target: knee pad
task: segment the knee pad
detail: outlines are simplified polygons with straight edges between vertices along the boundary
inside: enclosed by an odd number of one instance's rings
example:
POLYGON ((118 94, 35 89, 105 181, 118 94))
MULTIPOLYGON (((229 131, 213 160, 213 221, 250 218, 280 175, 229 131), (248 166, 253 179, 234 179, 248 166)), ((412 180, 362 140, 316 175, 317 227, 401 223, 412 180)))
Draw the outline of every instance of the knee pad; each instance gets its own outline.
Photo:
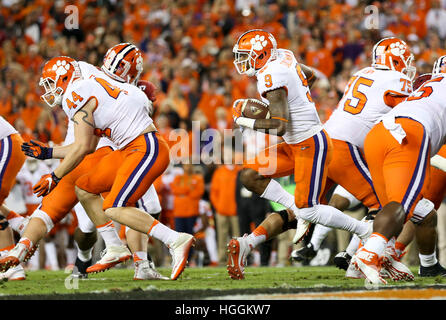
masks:
POLYGON ((297 221, 296 219, 290 222, 288 218, 288 214, 287 210, 283 210, 275 213, 279 214, 283 221, 282 231, 284 232, 290 229, 296 229, 297 227, 297 221))
POLYGON ((422 222, 430 212, 434 209, 434 205, 430 200, 423 198, 417 203, 417 204, 414 209, 413 214, 410 220, 415 224, 418 224, 422 222))
POLYGON ((31 216, 31 218, 38 218, 42 220, 45 224, 47 229, 47 233, 51 231, 51 230, 54 226, 54 224, 52 220, 49 216, 48 214, 47 214, 43 211, 37 208, 31 216))

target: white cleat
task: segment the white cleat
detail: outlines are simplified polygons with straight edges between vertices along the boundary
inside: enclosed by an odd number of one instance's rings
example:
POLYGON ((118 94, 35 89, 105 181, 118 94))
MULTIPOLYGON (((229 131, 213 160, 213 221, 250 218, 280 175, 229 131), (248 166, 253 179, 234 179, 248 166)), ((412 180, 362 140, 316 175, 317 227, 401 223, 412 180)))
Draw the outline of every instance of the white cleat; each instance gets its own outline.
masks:
POLYGON ((110 246, 105 249, 105 254, 103 254, 100 260, 95 264, 87 268, 86 271, 88 273, 94 273, 101 272, 107 270, 120 263, 126 261, 131 258, 132 254, 131 253, 126 246, 122 245, 123 246, 110 246))
POLYGON ((191 247, 195 245, 195 239, 192 235, 185 233, 180 233, 180 235, 176 241, 170 246, 169 245, 169 250, 172 256, 172 268, 171 279, 176 280, 181 274, 184 270, 186 266, 189 253, 191 247))
POLYGON ((24 261, 26 256, 28 252, 27 246, 21 243, 18 243, 14 248, 9 251, 7 255, 6 255, 0 259, 0 272, 2 272, 6 271, 11 268, 17 266, 22 262, 24 261))
POLYGON ((24 270, 22 266, 19 264, 18 266, 12 267, 5 272, 1 273, 0 274, 0 279, 8 279, 8 281, 17 281, 24 280, 26 279, 26 275, 24 270))
POLYGON ((363 279, 365 278, 363 274, 358 270, 356 268, 352 263, 350 263, 346 271, 345 276, 346 278, 355 279, 363 279))
POLYGON ((297 218, 297 226, 294 238, 293 239, 293 243, 296 244, 300 242, 309 231, 309 230, 311 226, 311 222, 304 220, 300 218, 297 218))
POLYGON ((227 249, 228 255, 227 270, 229 275, 232 279, 239 280, 244 279, 244 269, 247 263, 247 257, 253 248, 247 243, 246 239, 247 235, 246 234, 242 237, 240 237, 231 239, 227 246, 228 250, 227 249))
POLYGON ((154 265, 153 262, 149 262, 148 260, 143 260, 135 262, 135 267, 134 280, 170 280, 170 278, 162 275, 156 270, 154 265))
POLYGON ((383 269, 386 270, 392 280, 397 281, 402 281, 400 280, 409 281, 413 281, 415 278, 413 274, 407 266, 400 262, 400 260, 397 255, 393 247, 388 246, 385 251, 382 264, 383 269))
POLYGON ((381 268, 381 263, 379 258, 377 254, 369 251, 363 247, 356 252, 356 253, 352 258, 351 263, 363 274, 366 279, 366 282, 373 284, 387 284, 387 281, 382 278, 380 274, 381 268))

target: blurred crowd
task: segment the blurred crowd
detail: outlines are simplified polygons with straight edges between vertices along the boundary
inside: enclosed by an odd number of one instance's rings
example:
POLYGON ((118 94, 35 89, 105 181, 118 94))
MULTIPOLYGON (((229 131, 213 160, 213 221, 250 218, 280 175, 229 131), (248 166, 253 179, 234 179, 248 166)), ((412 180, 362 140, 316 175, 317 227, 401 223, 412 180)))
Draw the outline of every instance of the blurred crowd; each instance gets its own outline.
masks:
MULTIPOLYGON (((259 28, 269 31, 276 37, 279 47, 293 51, 298 61, 316 69, 319 78, 312 89, 312 94, 322 121, 327 120, 343 93, 346 83, 354 72, 370 64, 372 47, 381 37, 398 36, 407 41, 415 56, 415 63, 420 74, 430 71, 435 60, 446 53, 446 0, 399 0, 377 1, 343 0, 215 0, 211 1, 199 0, 99 0, 57 1, 35 0, 0 0, 0 114, 20 132, 25 140, 35 139, 48 143, 61 144, 65 138, 67 119, 61 108, 49 108, 38 99, 42 92, 38 85, 41 69, 45 61, 55 56, 64 55, 99 66, 107 49, 120 42, 132 42, 144 52, 144 69, 141 79, 152 81, 157 87, 154 120, 159 131, 172 146, 176 142, 169 138, 171 131, 180 128, 190 135, 193 121, 199 121, 199 131, 211 128, 220 132, 233 127, 231 115, 232 102, 238 98, 258 97, 255 80, 238 74, 233 64, 232 47, 239 36, 248 29, 259 28), (73 19, 72 13, 78 16, 79 28, 67 29, 67 18, 73 19)), ((270 204, 261 201, 238 184, 239 165, 173 165, 155 184, 162 202, 164 222, 190 232, 201 232, 211 225, 216 231, 215 237, 218 256, 213 253, 211 263, 221 263, 228 237, 243 234, 259 223, 271 209, 270 204), (249 204, 242 202, 252 197, 259 210, 247 218, 249 204), (187 218, 207 216, 197 228, 197 219, 187 218)), ((268 142, 266 138, 244 131, 245 156, 253 155, 268 142), (258 142, 252 150, 253 139, 258 142)), ((271 247, 264 250, 263 265, 268 259, 271 247)))

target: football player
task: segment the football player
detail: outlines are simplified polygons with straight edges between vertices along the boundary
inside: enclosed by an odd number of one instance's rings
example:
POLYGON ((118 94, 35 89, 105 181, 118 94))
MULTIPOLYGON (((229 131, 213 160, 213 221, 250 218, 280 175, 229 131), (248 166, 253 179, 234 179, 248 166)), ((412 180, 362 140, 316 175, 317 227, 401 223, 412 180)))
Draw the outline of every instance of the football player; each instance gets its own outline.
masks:
MULTIPOLYGON (((70 58, 61 57, 53 59, 47 64, 43 73, 42 83, 45 87, 46 93, 43 97, 46 102, 50 105, 55 105, 63 102, 64 109, 68 112, 71 108, 75 109, 73 103, 77 103, 82 104, 83 96, 78 97, 76 92, 71 92, 66 96, 67 87, 71 87, 72 82, 78 82, 82 81, 78 75, 79 64, 70 58)), ((82 129, 91 132, 91 122, 85 118, 80 116, 86 109, 79 108, 74 111, 82 110, 77 117, 74 128, 74 135, 76 138, 78 132, 82 137, 87 140, 87 143, 83 143, 75 138, 73 143, 69 144, 64 147, 56 147, 51 150, 53 157, 57 157, 64 158, 68 166, 62 165, 54 171, 65 173, 74 168, 76 163, 82 160, 84 154, 90 151, 93 145, 96 147, 99 137, 94 139, 88 138, 83 135, 82 129), (67 161, 66 154, 72 161, 67 161), (75 150, 80 151, 77 155, 75 150)), ((107 252, 97 264, 91 267, 93 272, 106 269, 130 257, 128 250, 123 247, 110 220, 105 215, 100 214, 98 219, 93 218, 95 224, 100 226, 98 229, 100 232, 104 229, 108 230, 101 233, 107 245, 107 237, 110 244, 107 248, 107 252), (105 221, 105 225, 101 226, 101 220, 105 221)), ((104 63, 104 68, 113 65, 114 70, 118 70, 124 81, 132 83, 136 80, 140 70, 132 69, 127 59, 137 59, 135 46, 128 44, 124 44, 118 51, 112 50, 108 54, 104 63), (119 53, 124 46, 126 55, 119 57, 119 53), (110 59, 111 54, 117 58, 117 65, 115 59, 110 59)), ((96 158, 88 165, 84 166, 83 171, 78 167, 66 176, 72 176, 70 183, 69 194, 73 196, 73 187, 74 183, 80 175, 73 174, 73 172, 84 173, 89 170, 106 154, 111 152, 111 148, 98 148, 98 151, 105 151, 98 156, 97 152, 87 156, 91 158, 96 154, 96 158)), ((103 74, 103 77, 93 80, 99 85, 98 89, 104 91, 101 99, 106 95, 118 101, 114 87, 109 84, 114 81, 103 74)), ((51 177, 44 177, 41 184, 36 186, 35 191, 45 194, 52 190, 58 182, 57 173, 53 173, 51 177)), ((52 223, 47 214, 42 214, 42 220, 51 225, 52 223)), ((122 90, 124 96, 133 96, 128 94, 129 90, 122 90)), ((97 129, 93 132, 100 136, 104 133, 97 129)), ((141 105, 144 108, 147 104, 143 97, 141 105)), ((139 90, 132 86, 132 90, 137 90, 136 95, 141 95, 139 90)), ((105 131, 105 135, 110 132, 110 129, 105 131)), ((77 201, 75 193, 73 201, 77 201)), ((50 193, 46 198, 49 197, 54 193, 50 193)), ((92 98, 96 102, 98 98, 92 98)), ((107 144, 112 144, 109 140, 107 144)), ((141 108, 137 111, 142 111, 141 108)))
MULTIPOLYGON (((432 73, 432 79, 427 81, 404 101, 383 116, 379 123, 374 126, 367 135, 364 144, 364 151, 377 195, 383 209, 377 214, 373 223, 373 233, 365 243, 352 258, 352 262, 364 275, 369 282, 376 284, 387 283, 380 275, 382 257, 388 241, 400 233, 405 222, 411 220, 416 226, 416 238, 420 253, 420 274, 426 268, 443 269, 436 259, 435 249, 436 235, 436 214, 434 210, 426 216, 413 215, 415 206, 427 189, 430 176, 430 155, 436 155, 446 139, 446 94, 444 89, 446 85, 446 56, 442 56, 435 62, 432 73)), ((401 52, 405 49, 400 43, 394 46, 394 52, 401 52)))
MULTIPOLYGON (((14 185, 16 176, 26 160, 26 156, 21 152, 20 147, 23 142, 22 138, 15 128, 11 125, 2 117, 0 117, 0 205, 2 205, 14 185)), ((14 242, 12 230, 8 224, 6 217, 0 214, 0 257, 8 255, 10 250, 14 247, 14 242)), ((18 265, 10 271, 4 273, 0 273, 0 278, 6 278, 10 280, 23 280, 26 278, 25 273, 21 265, 18 265)))
MULTIPOLYGON (((296 217, 309 222, 342 229, 358 234, 361 239, 370 235, 370 224, 351 218, 335 208, 320 203, 321 195, 325 188, 329 163, 333 155, 331 139, 322 126, 310 93, 309 84, 300 64, 296 60, 292 52, 288 50, 278 49, 273 35, 262 30, 250 30, 239 37, 234 47, 235 59, 234 63, 238 72, 250 76, 256 76, 258 90, 263 100, 269 104, 271 119, 252 119, 241 116, 241 102, 235 101, 233 109, 233 118, 237 125, 257 130, 264 130, 268 133, 281 136, 285 141, 266 149, 257 156, 254 162, 245 164, 241 174, 241 179, 246 188, 271 201, 277 202, 289 209, 265 221, 248 236, 232 239, 228 245, 228 271, 232 279, 243 279, 244 262, 251 248, 283 231, 281 227, 287 225, 296 217), (296 185, 294 196, 285 191, 273 178, 290 175, 294 174, 296 185), (270 168, 265 168, 265 163, 269 164, 270 168)), ((298 242, 308 229, 308 222, 303 229, 297 226, 294 242, 298 242)))

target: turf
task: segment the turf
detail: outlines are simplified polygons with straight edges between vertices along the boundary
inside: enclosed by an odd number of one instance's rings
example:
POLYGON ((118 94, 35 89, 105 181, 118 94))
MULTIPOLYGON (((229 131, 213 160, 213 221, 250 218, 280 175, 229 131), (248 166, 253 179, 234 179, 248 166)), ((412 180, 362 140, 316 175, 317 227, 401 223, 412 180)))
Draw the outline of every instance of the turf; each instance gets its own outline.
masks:
MULTIPOLYGON (((133 281, 133 269, 112 269, 102 273, 91 275, 85 280, 79 280, 77 284, 63 271, 27 271, 27 281, 6 281, 0 283, 0 299, 45 298, 53 299, 59 297, 63 299, 91 298, 95 299, 96 295, 102 299, 117 296, 137 294, 133 297, 157 299, 201 299, 213 296, 248 293, 297 292, 308 291, 347 290, 364 288, 364 279, 348 279, 344 277, 344 272, 334 267, 284 267, 280 268, 268 267, 251 267, 246 269, 246 278, 242 280, 231 280, 228 276, 225 268, 187 268, 179 279, 175 281, 159 281, 154 280, 140 281, 133 281)), ((435 285, 446 288, 446 279, 438 277, 434 278, 424 278, 416 277, 414 282, 389 282, 388 286, 407 287, 427 287, 435 285)), ((160 267, 159 271, 164 275, 170 276, 170 269, 160 267)), ((411 270, 416 274, 416 267, 411 270)))

